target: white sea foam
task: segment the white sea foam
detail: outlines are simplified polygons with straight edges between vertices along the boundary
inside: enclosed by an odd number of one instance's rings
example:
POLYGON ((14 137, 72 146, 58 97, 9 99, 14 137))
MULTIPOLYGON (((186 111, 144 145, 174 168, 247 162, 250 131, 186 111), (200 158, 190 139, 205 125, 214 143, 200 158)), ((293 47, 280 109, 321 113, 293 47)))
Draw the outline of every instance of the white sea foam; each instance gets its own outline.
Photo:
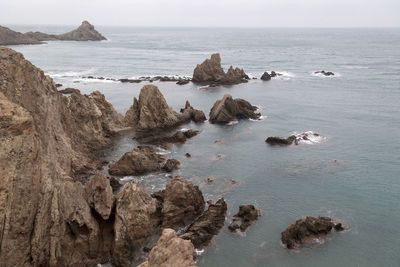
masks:
POLYGON ((171 151, 170 151, 160 148, 159 150, 161 150, 155 153, 159 155, 164 155, 171 154, 171 151))
POLYGON ((234 125, 239 123, 239 121, 237 120, 233 120, 235 121, 232 121, 226 124, 229 125, 234 125))
POLYGON ((53 78, 64 78, 79 77, 81 76, 90 74, 94 72, 96 70, 94 69, 90 69, 88 70, 80 71, 76 71, 58 72, 49 72, 45 74, 48 75, 53 78))
POLYGON ((196 255, 200 256, 201 255, 206 251, 203 249, 195 249, 195 251, 196 255))
POLYGON ((307 132, 297 133, 295 131, 294 135, 296 136, 296 140, 298 144, 307 144, 311 145, 314 144, 318 144, 326 141, 327 139, 326 137, 319 134, 315 133, 312 131, 305 131, 307 132))
POLYGON ((285 71, 276 71, 277 74, 281 74, 283 75, 278 75, 272 79, 288 80, 290 80, 296 77, 296 75, 294 73, 285 71))

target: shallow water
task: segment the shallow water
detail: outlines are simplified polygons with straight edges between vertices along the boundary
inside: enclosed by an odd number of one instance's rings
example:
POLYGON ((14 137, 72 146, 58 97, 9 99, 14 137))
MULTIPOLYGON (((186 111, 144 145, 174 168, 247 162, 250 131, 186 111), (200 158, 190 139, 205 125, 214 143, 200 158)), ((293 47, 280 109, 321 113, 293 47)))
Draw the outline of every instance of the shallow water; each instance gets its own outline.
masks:
MULTIPOLYGON (((64 86, 78 88, 84 93, 100 90, 119 112, 125 113, 144 84, 129 84, 81 79, 88 75, 118 78, 138 77, 144 75, 191 75, 194 67, 215 52, 220 52, 224 67, 231 65, 243 67, 247 73, 259 77, 264 70, 282 72, 285 76, 266 82, 252 80, 246 84, 205 90, 191 83, 180 87, 171 82, 156 83, 171 106, 178 111, 188 99, 193 107, 201 109, 208 113, 214 102, 225 94, 243 98, 260 107, 263 117, 262 121, 243 121, 227 126, 191 123, 182 127, 202 130, 200 134, 183 145, 173 147, 170 155, 182 162, 182 168, 175 173, 198 184, 208 200, 225 197, 228 204, 228 222, 241 204, 255 204, 264 214, 244 236, 231 234, 225 227, 209 249, 197 262, 199 266, 399 266, 400 212, 400 153, 400 29, 394 29, 211 29, 169 29, 97 27, 110 40, 102 42, 53 42, 43 45, 13 47, 64 86), (291 222, 306 215, 335 217, 346 221, 351 227, 348 232, 333 235, 326 240, 298 251, 288 251, 280 245, 280 234, 291 222), (271 147, 264 142, 268 136, 286 136, 312 130, 327 138, 319 143, 285 147, 271 147), (335 77, 320 77, 312 73, 319 70, 334 71, 335 77), (216 182, 209 184, 205 181, 207 177, 214 177, 216 182), (183 156, 188 152, 193 156, 188 159, 183 156), (237 180, 239 184, 231 184, 230 179, 237 180)), ((106 156, 114 161, 137 144, 127 136, 116 141, 116 145, 106 156)), ((163 174, 138 177, 149 191, 160 190, 169 180, 163 174)), ((68 31, 68 27, 42 27, 32 29, 56 33, 68 31)), ((16 30, 27 31, 33 27, 11 26, 16 30)), ((124 177, 124 182, 134 177, 124 177)))

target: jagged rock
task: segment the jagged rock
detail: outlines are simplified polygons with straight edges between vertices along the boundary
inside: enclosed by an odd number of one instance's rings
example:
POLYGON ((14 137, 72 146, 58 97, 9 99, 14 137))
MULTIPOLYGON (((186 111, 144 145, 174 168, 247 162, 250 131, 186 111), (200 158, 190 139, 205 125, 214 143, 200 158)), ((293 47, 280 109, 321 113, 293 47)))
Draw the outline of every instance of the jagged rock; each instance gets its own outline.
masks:
POLYGON ((109 129, 119 129, 119 121, 112 121, 101 102, 97 96, 85 96, 74 94, 67 98, 58 92, 52 79, 25 59, 21 54, 0 46, 0 215, 1 248, 0 261, 3 266, 62 266, 78 264, 91 265, 106 261, 111 257, 112 232, 106 222, 99 223, 92 213, 86 197, 84 186, 80 182, 82 171, 93 172, 100 163, 93 156, 94 150, 111 142, 109 129), (82 101, 80 107, 73 101, 82 101))
POLYGON ((123 155, 120 160, 110 166, 109 171, 110 175, 117 175, 121 176, 128 175, 141 175, 146 174, 152 172, 160 171, 161 169, 160 165, 165 161, 165 157, 156 153, 158 151, 152 147, 144 146, 139 146, 134 148, 132 152, 128 152, 123 155))
POLYGON ((206 59, 202 64, 198 64, 194 70, 192 82, 210 84, 215 86, 220 85, 226 85, 237 84, 241 83, 246 82, 249 78, 242 69, 230 67, 226 74, 221 66, 221 57, 217 52, 216 54, 212 54, 210 59, 206 59))
POLYGON ((109 180, 105 175, 98 172, 95 174, 85 186, 85 190, 87 195, 87 199, 90 206, 106 221, 110 216, 114 200, 113 192, 109 180))
POLYGON ((189 129, 191 130, 182 131, 180 130, 175 133, 171 136, 153 137, 146 137, 148 136, 142 137, 137 137, 137 140, 144 143, 157 145, 171 143, 176 144, 180 144, 184 143, 188 140, 187 139, 191 138, 195 136, 199 133, 199 131, 189 129))
POLYGON ((186 101, 185 108, 183 109, 181 109, 181 113, 186 119, 188 121, 192 120, 193 121, 197 123, 206 121, 206 117, 203 111, 195 109, 191 106, 189 101, 186 101))
POLYGON ((189 80, 180 80, 175 83, 178 85, 184 85, 189 83, 191 81, 189 80))
POLYGON ((343 230, 342 223, 335 223, 331 218, 327 217, 311 217, 307 216, 291 224, 285 231, 281 233, 281 241, 288 249, 292 249, 298 247, 299 245, 307 242, 314 238, 317 238, 329 234, 333 228, 339 231, 343 230))
POLYGON ((286 145, 290 145, 296 140, 296 136, 292 135, 287 138, 277 137, 268 137, 265 142, 271 145, 279 145, 283 146, 286 145))
POLYGON ((214 204, 210 204, 208 208, 188 229, 184 234, 179 237, 185 239, 190 240, 197 249, 201 249, 209 244, 214 235, 217 235, 221 228, 224 226, 227 209, 227 205, 223 198, 221 198, 214 204))
POLYGON ((111 177, 109 178, 110 184, 114 193, 118 191, 122 186, 122 185, 119 181, 119 180, 114 177, 111 177))
POLYGON ((165 99, 157 87, 153 85, 146 85, 141 89, 138 100, 134 97, 134 103, 126 113, 125 118, 125 123, 126 125, 134 128, 139 131, 144 131, 157 130, 174 127, 184 123, 188 122, 192 119, 199 122, 202 119, 200 111, 193 109, 190 105, 180 113, 176 112, 171 108, 168 105, 165 99))
POLYGON ((80 95, 80 90, 73 88, 65 88, 67 89, 59 90, 60 93, 65 94, 79 93, 80 95))
POLYGON ((168 159, 165 163, 163 167, 162 168, 163 170, 167 172, 171 172, 175 170, 179 169, 180 162, 178 160, 174 159, 168 159))
POLYGON ((172 228, 176 230, 189 224, 190 223, 203 212, 205 205, 204 199, 202 194, 198 187, 187 181, 179 177, 175 177, 165 188, 162 212, 162 224, 163 228, 172 228))
POLYGON ((6 27, 0 26, 0 45, 9 45, 30 44, 39 44, 43 43, 39 41, 34 38, 32 38, 23 34, 19 32, 16 32, 6 27))
POLYGON ((328 71, 321 70, 323 71, 317 71, 313 73, 317 74, 321 74, 325 76, 332 76, 336 75, 332 72, 328 71))
POLYGON ((232 95, 226 94, 221 100, 217 100, 213 106, 210 112, 209 117, 209 121, 212 123, 228 123, 237 119, 258 119, 262 115, 259 113, 255 113, 258 107, 253 106, 245 100, 241 99, 232 99, 232 95))
POLYGON ((264 72, 260 79, 264 81, 266 81, 271 80, 271 76, 272 75, 268 74, 268 72, 264 72))
POLYGON ((177 236, 175 230, 167 228, 163 230, 162 234, 157 243, 155 247, 153 247, 149 255, 149 260, 139 265, 138 267, 196 267, 194 260, 193 261, 194 249, 193 245, 189 240, 184 240, 177 236))
POLYGON ((241 205, 239 208, 239 212, 233 216, 233 219, 230 225, 228 226, 229 230, 233 231, 234 232, 239 229, 243 232, 253 223, 257 220, 260 215, 260 211, 256 209, 253 205, 241 205))
POLYGON ((160 219, 157 215, 157 201, 145 192, 142 186, 138 181, 126 183, 118 195, 116 203, 116 213, 114 227, 115 235, 114 239, 113 260, 114 265, 119 266, 130 266, 136 252, 140 250, 141 247, 148 238, 152 236, 160 223, 160 219))

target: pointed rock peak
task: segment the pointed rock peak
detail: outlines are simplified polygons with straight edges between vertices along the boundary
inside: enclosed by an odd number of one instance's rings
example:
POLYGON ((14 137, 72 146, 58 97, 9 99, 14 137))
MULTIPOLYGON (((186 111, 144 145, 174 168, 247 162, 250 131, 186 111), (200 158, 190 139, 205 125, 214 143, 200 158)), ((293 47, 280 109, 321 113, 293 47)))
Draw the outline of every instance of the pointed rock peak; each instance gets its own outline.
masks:
POLYGON ((85 20, 81 23, 80 28, 85 27, 83 28, 87 28, 94 29, 94 26, 87 21, 85 20))
POLYGON ((211 59, 212 61, 216 61, 220 63, 221 62, 221 58, 219 53, 215 53, 211 55, 211 59))

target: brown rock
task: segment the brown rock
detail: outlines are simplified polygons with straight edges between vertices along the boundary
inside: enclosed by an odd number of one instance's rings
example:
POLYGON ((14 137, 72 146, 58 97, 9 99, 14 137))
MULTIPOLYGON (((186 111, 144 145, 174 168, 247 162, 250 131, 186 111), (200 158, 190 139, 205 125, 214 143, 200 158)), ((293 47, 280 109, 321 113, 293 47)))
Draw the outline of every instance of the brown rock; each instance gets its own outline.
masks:
POLYGON ((272 75, 268 74, 268 72, 264 72, 260 79, 264 81, 266 81, 271 80, 271 76, 272 75))
POLYGON ((163 170, 167 172, 171 172, 175 170, 179 169, 180 162, 178 160, 174 159, 168 159, 162 168, 163 170))
POLYGON ((137 267, 196 267, 195 263, 193 259, 194 249, 193 245, 189 240, 184 240, 177 236, 175 231, 167 228, 163 230, 162 234, 157 243, 155 247, 151 250, 148 261, 141 264, 137 267))
POLYGON ((287 138, 277 137, 268 137, 265 142, 271 145, 280 145, 282 146, 287 145, 291 145, 296 140, 296 136, 293 135, 287 138))
POLYGON ((118 191, 122 186, 122 185, 119 181, 119 180, 114 177, 111 177, 109 178, 110 184, 114 193, 118 191))
POLYGON ((202 194, 198 187, 187 181, 179 177, 175 177, 166 187, 164 195, 164 199, 162 211, 162 224, 163 228, 172 228, 177 230, 182 227, 186 226, 190 223, 203 212, 205 205, 204 199, 202 194))
POLYGON ((226 94, 221 100, 217 100, 213 106, 210 112, 209 117, 209 121, 212 123, 228 123, 237 119, 258 119, 262 115, 259 113, 255 113, 258 107, 253 106, 248 102, 242 99, 232 99, 232 95, 226 94))
POLYGON ((260 211, 256 209, 253 205, 241 205, 239 208, 239 212, 233 216, 232 222, 231 223, 228 227, 231 231, 235 232, 235 231, 240 229, 240 231, 245 232, 247 228, 257 220, 260 215, 260 211))
POLYGON ((83 41, 97 41, 106 40, 106 38, 96 31, 93 25, 92 25, 87 21, 83 21, 81 25, 76 29, 70 32, 59 35, 56 35, 56 39, 59 40, 64 40, 83 41))
POLYGON ((80 94, 80 90, 73 88, 65 88, 67 89, 59 90, 60 93, 65 94, 69 94, 76 93, 80 94))
POLYGON ((198 64, 194 70, 193 75, 193 82, 209 84, 214 86, 219 85, 224 85, 237 84, 247 82, 248 77, 242 69, 230 67, 226 74, 221 66, 221 60, 220 55, 217 53, 212 55, 210 59, 206 59, 202 64, 198 64))
POLYGON ((6 27, 4 27, 0 26, 0 45, 10 45, 31 44, 39 44, 43 43, 39 41, 34 38, 32 38, 23 34, 19 32, 16 32, 6 27))
POLYGON ((136 252, 139 251, 146 240, 153 235, 160 222, 160 219, 157 215, 157 201, 145 192, 143 188, 139 182, 129 182, 123 186, 122 190, 118 195, 116 203, 116 213, 114 227, 115 233, 113 255, 113 263, 117 266, 130 266, 136 252))
POLYGON ((98 172, 95 174, 85 186, 85 190, 87 195, 87 199, 90 206, 106 221, 110 216, 114 200, 113 192, 109 180, 105 175, 98 172))
POLYGON ((285 231, 281 233, 281 241, 288 249, 292 249, 297 247, 301 244, 309 241, 313 238, 324 236, 330 233, 333 227, 339 231, 343 230, 341 223, 335 224, 330 217, 311 217, 307 216, 291 224, 285 231))
POLYGON ((188 229, 181 237, 183 239, 191 240, 194 246, 199 249, 203 248, 209 244, 214 235, 217 235, 222 227, 224 226, 227 209, 227 205, 223 198, 221 198, 214 204, 210 204, 208 208, 188 229))
POLYGON ((192 121, 197 123, 204 122, 206 119, 206 117, 203 111, 195 109, 191 106, 189 101, 186 101, 185 108, 183 109, 181 109, 181 113, 186 120, 189 121, 193 120, 192 121))

